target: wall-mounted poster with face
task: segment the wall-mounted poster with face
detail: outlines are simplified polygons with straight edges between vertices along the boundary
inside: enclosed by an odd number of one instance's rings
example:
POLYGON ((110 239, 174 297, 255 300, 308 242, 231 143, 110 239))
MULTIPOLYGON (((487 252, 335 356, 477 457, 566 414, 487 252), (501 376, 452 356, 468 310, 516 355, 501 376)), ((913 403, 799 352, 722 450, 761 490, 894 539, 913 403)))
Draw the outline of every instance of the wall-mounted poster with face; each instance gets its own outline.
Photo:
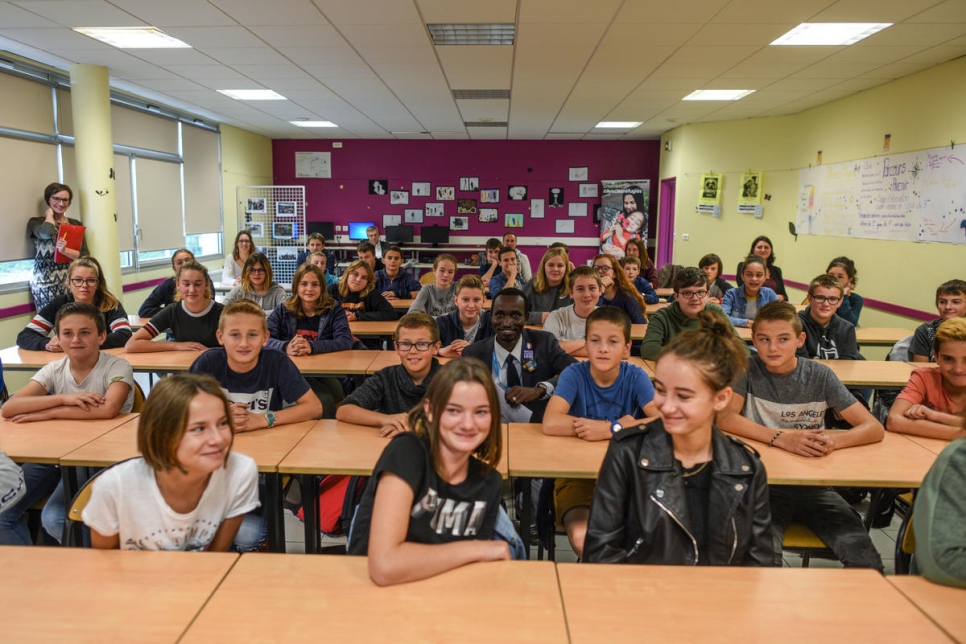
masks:
POLYGON ((601 182, 602 189, 600 226, 601 252, 613 255, 619 259, 623 258, 629 239, 642 238, 646 242, 648 233, 647 228, 650 181, 645 179, 640 180, 613 180, 601 182))

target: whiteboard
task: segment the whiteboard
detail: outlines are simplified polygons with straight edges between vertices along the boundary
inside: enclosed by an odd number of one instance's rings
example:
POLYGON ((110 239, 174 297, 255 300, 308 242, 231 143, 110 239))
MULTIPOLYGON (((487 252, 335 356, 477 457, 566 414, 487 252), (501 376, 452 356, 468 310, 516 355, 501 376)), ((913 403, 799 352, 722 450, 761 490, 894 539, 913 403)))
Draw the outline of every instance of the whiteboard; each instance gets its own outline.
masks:
POLYGON ((945 147, 801 169, 796 221, 797 233, 802 234, 840 236, 887 240, 966 244, 966 151, 945 147))

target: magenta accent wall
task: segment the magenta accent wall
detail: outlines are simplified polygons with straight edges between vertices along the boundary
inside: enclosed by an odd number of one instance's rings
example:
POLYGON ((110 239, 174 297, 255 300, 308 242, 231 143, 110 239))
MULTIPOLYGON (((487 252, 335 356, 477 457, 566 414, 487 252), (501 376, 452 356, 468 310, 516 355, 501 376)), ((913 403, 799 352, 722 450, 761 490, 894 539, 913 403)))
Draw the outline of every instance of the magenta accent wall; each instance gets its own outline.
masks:
MULTIPOLYGON (((500 237, 504 233, 504 213, 524 213, 524 228, 512 230, 523 240, 520 246, 528 254, 535 269, 546 247, 526 244, 526 238, 545 237, 567 242, 568 236, 556 236, 554 220, 567 217, 567 208, 545 210, 545 219, 530 219, 529 198, 543 198, 549 207, 549 188, 564 187, 566 203, 577 201, 590 203, 588 218, 575 218, 575 238, 593 238, 599 235, 598 225, 594 223, 592 204, 599 203, 599 198, 578 198, 578 182, 568 182, 568 167, 589 167, 589 183, 610 179, 651 179, 649 237, 655 237, 655 230, 660 141, 435 141, 353 140, 342 141, 343 148, 333 148, 330 140, 273 140, 274 184, 279 185, 302 185, 306 187, 308 221, 332 221, 337 224, 372 220, 382 227, 382 214, 402 214, 405 208, 422 208, 426 202, 435 202, 436 186, 455 186, 457 198, 479 198, 479 193, 461 193, 458 178, 467 176, 480 177, 480 189, 500 189, 500 202, 491 206, 498 209, 499 221, 495 223, 479 223, 478 215, 470 215, 469 231, 450 234, 462 236, 500 237), (295 155, 296 151, 328 151, 332 153, 332 179, 295 179, 295 155), (387 179, 391 190, 411 190, 413 182, 431 182, 431 197, 410 197, 410 205, 390 205, 390 196, 368 195, 369 180, 387 179), (506 200, 509 185, 528 186, 528 199, 524 202, 506 200)), ((425 225, 449 225, 451 216, 456 216, 457 201, 446 201, 444 218, 424 218, 425 225)), ((574 247, 571 254, 574 263, 584 263, 594 255, 594 249, 574 247)))

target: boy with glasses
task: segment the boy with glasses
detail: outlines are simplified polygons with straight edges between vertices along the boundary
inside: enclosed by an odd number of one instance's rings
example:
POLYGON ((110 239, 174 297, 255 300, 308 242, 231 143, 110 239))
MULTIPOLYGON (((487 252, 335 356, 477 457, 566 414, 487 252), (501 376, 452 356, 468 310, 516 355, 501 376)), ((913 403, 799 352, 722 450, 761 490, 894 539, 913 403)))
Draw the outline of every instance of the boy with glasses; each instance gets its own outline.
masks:
POLYGON ((808 307, 799 313, 805 334, 805 343, 797 352, 797 356, 816 359, 845 360, 865 360, 859 352, 854 325, 835 314, 844 299, 844 289, 839 280, 829 274, 821 274, 810 282, 808 293, 808 307))
POLYGON ((650 316, 640 354, 644 360, 655 360, 663 347, 675 336, 684 331, 697 329, 698 325, 697 316, 700 311, 706 310, 715 312, 727 319, 727 316, 721 307, 708 300, 710 285, 707 275, 701 269, 694 267, 687 267, 678 272, 673 283, 675 299, 671 304, 660 309, 650 316))
POLYGON ((336 420, 378 428, 378 435, 387 438, 408 430, 407 416, 409 411, 420 402, 432 378, 441 367, 435 356, 440 348, 439 329, 434 319, 424 313, 414 312, 405 315, 400 319, 395 332, 394 345, 401 364, 384 368, 369 377, 343 401, 336 412, 336 420))

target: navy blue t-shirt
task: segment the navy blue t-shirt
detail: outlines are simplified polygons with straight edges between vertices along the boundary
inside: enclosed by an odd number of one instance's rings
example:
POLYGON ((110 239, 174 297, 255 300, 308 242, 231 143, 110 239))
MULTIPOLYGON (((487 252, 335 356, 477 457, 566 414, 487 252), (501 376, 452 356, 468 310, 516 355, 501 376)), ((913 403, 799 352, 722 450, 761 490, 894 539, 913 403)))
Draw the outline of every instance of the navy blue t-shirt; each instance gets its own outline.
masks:
POLYGON ((189 368, 189 372, 210 375, 218 381, 232 402, 244 402, 249 404, 249 412, 256 414, 263 414, 269 410, 277 412, 286 406, 294 403, 311 388, 290 358, 282 352, 274 349, 262 348, 257 365, 250 372, 240 373, 231 370, 228 365, 226 349, 222 348, 213 348, 204 352, 189 368))

